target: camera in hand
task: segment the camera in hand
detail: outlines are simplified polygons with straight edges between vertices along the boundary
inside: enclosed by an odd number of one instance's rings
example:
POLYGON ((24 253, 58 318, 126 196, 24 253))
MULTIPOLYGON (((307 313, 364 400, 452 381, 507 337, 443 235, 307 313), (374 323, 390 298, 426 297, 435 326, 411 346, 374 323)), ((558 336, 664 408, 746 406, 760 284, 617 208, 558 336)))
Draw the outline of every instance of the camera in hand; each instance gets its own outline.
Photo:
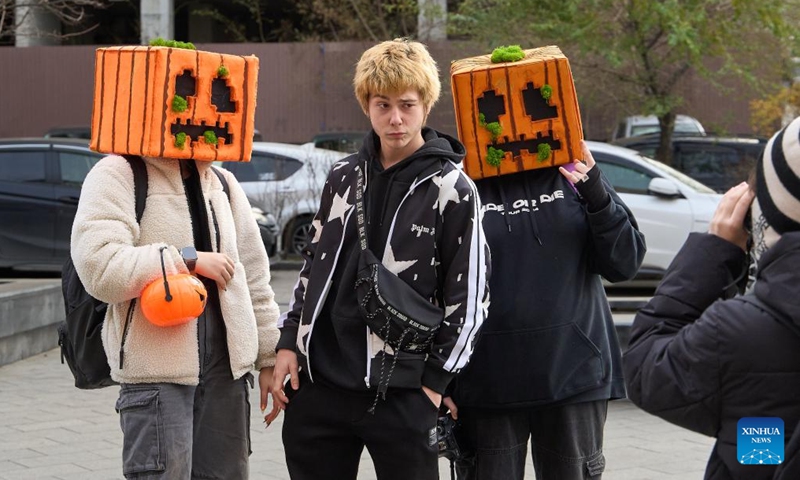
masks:
POLYGON ((438 416, 436 431, 437 429, 437 440, 439 451, 439 456, 454 461, 461 457, 461 451, 457 442, 455 432, 457 425, 456 421, 449 415, 438 416))

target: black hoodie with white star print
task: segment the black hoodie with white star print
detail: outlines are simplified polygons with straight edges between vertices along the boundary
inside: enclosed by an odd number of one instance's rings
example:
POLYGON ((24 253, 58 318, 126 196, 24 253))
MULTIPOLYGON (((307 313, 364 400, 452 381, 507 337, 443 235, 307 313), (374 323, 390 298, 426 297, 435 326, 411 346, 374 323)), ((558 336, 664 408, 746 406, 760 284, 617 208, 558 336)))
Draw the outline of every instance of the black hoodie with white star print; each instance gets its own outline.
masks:
MULTIPOLYGON (((444 319, 429 353, 416 355, 400 352, 389 382, 390 387, 419 388, 423 385, 441 393, 455 374, 467 364, 488 305, 489 254, 480 221, 480 203, 473 183, 458 166, 465 151, 459 141, 426 127, 422 132, 426 143, 412 155, 386 170, 381 169, 378 159, 379 138, 369 133, 362 150, 334 165, 323 189, 320 207, 309 234, 311 240, 303 255, 305 262, 295 289, 291 309, 278 320, 281 333, 278 349, 288 348, 296 351, 303 369, 312 380, 353 391, 374 392, 379 380, 384 343, 369 330, 359 313, 354 287, 359 246, 354 203, 359 167, 365 170, 365 202, 369 246, 386 267, 435 304, 444 303, 444 319)), ((387 348, 388 359, 393 361, 393 352, 387 348)))

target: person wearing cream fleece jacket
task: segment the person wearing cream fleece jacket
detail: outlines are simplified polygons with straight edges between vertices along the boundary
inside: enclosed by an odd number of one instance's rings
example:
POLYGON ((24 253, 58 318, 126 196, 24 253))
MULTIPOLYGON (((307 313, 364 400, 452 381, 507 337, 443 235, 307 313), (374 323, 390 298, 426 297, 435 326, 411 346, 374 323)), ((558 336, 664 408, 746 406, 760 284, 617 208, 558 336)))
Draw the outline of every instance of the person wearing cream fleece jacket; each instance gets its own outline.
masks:
POLYGON ((276 324, 279 312, 270 283, 269 261, 247 198, 232 174, 220 169, 230 187, 229 199, 209 162, 144 157, 148 175, 148 195, 141 222, 136 221, 133 172, 123 156, 109 155, 96 164, 84 182, 72 231, 71 254, 77 272, 89 294, 109 304, 102 335, 113 379, 122 385, 117 405, 124 434, 123 474, 142 478, 187 478, 199 475, 217 478, 246 478, 249 452, 249 389, 253 385, 252 368, 260 370, 261 407, 264 411, 279 333, 276 324), (144 317, 138 299, 145 286, 162 277, 162 257, 166 274, 195 273, 204 282, 209 296, 205 312, 196 320, 176 327, 157 327, 144 317), (193 245, 197 251, 196 273, 190 271, 180 249, 193 245), (157 441, 147 440, 150 432, 157 441))

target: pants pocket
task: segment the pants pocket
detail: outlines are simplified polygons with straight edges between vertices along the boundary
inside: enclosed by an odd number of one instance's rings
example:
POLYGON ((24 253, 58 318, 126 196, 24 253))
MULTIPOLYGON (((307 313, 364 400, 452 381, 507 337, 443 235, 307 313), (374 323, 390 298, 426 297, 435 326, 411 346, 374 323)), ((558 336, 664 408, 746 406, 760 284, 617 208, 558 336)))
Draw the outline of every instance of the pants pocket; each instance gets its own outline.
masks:
POLYGON ((246 424, 247 446, 248 456, 252 455, 251 428, 251 394, 250 390, 254 388, 254 377, 252 373, 247 373, 243 378, 243 383, 245 391, 246 411, 246 424))
POLYGON ((126 477, 147 472, 160 472, 166 470, 166 464, 163 425, 159 400, 159 390, 155 388, 138 389, 122 387, 116 405, 116 409, 120 416, 120 423, 123 434, 123 473, 126 477))
POLYGON ((586 462, 586 472, 589 478, 600 478, 605 469, 605 458, 601 450, 598 455, 586 462))

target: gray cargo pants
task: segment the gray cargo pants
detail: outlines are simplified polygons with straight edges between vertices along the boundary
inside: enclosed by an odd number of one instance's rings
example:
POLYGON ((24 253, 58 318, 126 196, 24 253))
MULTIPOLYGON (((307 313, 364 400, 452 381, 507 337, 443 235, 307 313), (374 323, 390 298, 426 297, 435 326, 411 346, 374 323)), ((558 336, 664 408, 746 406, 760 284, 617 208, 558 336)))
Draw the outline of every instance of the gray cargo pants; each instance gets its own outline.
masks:
POLYGON ((204 313, 198 320, 199 351, 201 368, 199 384, 195 386, 161 383, 139 384, 122 384, 116 405, 123 434, 123 473, 126 478, 171 480, 194 479, 246 479, 249 475, 248 461, 250 452, 250 414, 249 391, 253 385, 253 377, 251 373, 233 381, 225 336, 225 328, 217 309, 209 303, 204 313))

